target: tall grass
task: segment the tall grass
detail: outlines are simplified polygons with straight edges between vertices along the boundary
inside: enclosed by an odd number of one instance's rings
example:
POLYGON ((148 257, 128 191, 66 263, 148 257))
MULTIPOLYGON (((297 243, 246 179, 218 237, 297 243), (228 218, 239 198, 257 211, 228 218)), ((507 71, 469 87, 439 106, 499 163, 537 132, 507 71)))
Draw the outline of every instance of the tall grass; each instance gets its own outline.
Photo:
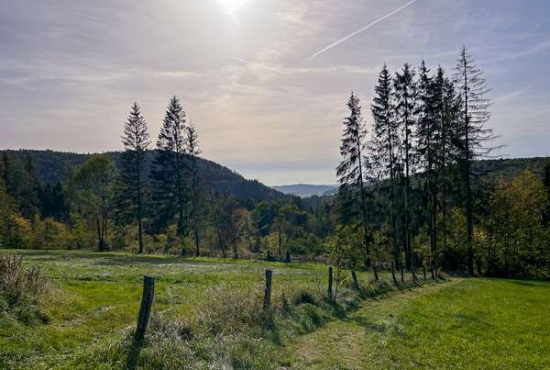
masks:
POLYGON ((46 280, 39 268, 33 267, 26 269, 23 266, 21 256, 13 255, 0 255, 0 313, 11 315, 20 321, 29 324, 38 321, 44 323, 48 321, 48 315, 40 308, 40 300, 47 288, 46 280))
MULTIPOLYGON (((327 293, 322 286, 294 286, 290 284, 273 293, 271 309, 264 310, 261 284, 238 287, 211 287, 207 293, 208 299, 198 302, 191 313, 177 314, 169 310, 153 313, 137 368, 144 370, 163 369, 167 370, 188 369, 229 369, 240 370, 277 369, 288 365, 285 359, 278 358, 280 346, 290 342, 298 336, 313 331, 337 317, 343 317, 360 306, 363 299, 388 292, 397 289, 387 281, 367 284, 361 291, 356 291, 345 285, 340 286, 333 300, 327 299, 327 293)), ((110 343, 102 343, 75 356, 75 361, 66 365, 66 369, 123 369, 131 346, 133 328, 128 328, 110 343)))

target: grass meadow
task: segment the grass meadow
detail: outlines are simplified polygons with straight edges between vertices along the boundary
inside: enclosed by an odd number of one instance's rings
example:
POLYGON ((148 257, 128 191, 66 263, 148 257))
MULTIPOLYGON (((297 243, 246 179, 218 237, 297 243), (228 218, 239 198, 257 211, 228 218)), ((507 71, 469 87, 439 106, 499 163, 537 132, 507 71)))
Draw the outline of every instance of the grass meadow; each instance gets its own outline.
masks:
POLYGON ((410 279, 398 290, 392 287, 390 274, 382 273, 382 283, 369 284, 370 274, 358 273, 364 291, 359 294, 349 289, 349 272, 342 274, 335 301, 327 300, 327 266, 313 263, 290 264, 226 259, 187 259, 178 257, 71 251, 0 251, 23 254, 24 267, 39 267, 48 281, 46 292, 39 299, 44 320, 25 320, 0 310, 0 369, 124 369, 128 367, 129 349, 141 298, 143 274, 155 277, 155 297, 145 343, 137 364, 138 369, 357 369, 548 369, 550 354, 550 323, 547 313, 550 302, 550 284, 541 282, 482 279, 452 279, 415 286, 410 279), (273 307, 268 313, 262 310, 265 268, 273 269, 273 307))

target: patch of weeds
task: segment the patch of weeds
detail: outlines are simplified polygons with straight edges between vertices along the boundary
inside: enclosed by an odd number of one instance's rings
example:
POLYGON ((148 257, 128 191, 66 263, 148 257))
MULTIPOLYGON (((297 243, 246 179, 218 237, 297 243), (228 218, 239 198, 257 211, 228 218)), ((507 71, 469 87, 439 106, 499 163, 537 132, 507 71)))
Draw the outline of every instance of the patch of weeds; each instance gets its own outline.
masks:
POLYGON ((39 268, 33 267, 25 270, 22 266, 22 256, 9 255, 0 255, 0 313, 4 312, 15 317, 20 321, 26 324, 41 323, 49 323, 49 317, 40 304, 40 300, 47 290, 47 283, 46 279, 39 268))

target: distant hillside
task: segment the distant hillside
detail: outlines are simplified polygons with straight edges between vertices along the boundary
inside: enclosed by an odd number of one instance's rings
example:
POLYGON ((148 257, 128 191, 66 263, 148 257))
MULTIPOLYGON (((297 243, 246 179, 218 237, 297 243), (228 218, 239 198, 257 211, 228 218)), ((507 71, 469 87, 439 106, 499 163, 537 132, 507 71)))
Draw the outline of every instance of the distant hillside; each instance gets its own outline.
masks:
MULTIPOLYGON (((534 157, 530 158, 524 158, 481 160, 474 163, 474 170, 481 180, 485 182, 492 182, 501 177, 510 179, 519 175, 526 170, 530 170, 542 179, 544 168, 548 163, 550 166, 550 157, 534 157)), ((273 188, 283 193, 296 195, 305 198, 312 197, 312 199, 305 199, 303 203, 309 207, 313 207, 319 202, 325 201, 325 198, 329 199, 338 192, 338 185, 316 185, 298 184, 296 185, 273 186, 273 188)))
POLYGON ((295 184, 293 185, 289 185, 273 186, 272 188, 276 190, 285 194, 289 194, 294 195, 301 197, 307 197, 316 195, 319 196, 327 195, 331 195, 336 193, 339 185, 321 185, 299 184, 295 184))
POLYGON ((550 157, 533 157, 531 158, 519 158, 505 159, 485 160, 477 161, 474 166, 475 171, 482 177, 489 181, 491 181, 501 176, 508 178, 512 178, 520 174, 525 170, 529 170, 533 172, 538 176, 542 178, 544 167, 548 164, 550 164, 550 157))
MULTIPOLYGON (((236 172, 212 161, 201 158, 199 163, 200 169, 205 186, 225 194, 231 194, 240 199, 269 200, 281 198, 286 195, 266 186, 256 180, 248 180, 236 172)), ((28 156, 32 157, 41 178, 48 182, 55 183, 67 179, 71 169, 82 165, 92 154, 84 154, 46 150, 2 150, 0 153, 6 153, 13 157, 16 161, 22 161, 28 156)), ((112 156, 116 166, 120 165, 121 152, 109 152, 108 155, 112 156)), ((148 156, 150 161, 155 152, 151 151, 148 156)))

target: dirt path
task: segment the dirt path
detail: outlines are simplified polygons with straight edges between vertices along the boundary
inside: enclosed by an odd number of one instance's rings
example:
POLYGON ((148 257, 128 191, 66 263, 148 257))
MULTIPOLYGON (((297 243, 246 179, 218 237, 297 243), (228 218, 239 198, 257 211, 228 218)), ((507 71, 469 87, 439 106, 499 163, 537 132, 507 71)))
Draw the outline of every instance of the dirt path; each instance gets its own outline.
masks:
POLYGON ((297 343, 289 348, 289 355, 292 365, 291 369, 309 369, 352 370, 377 368, 376 363, 376 354, 379 347, 384 345, 384 336, 388 333, 400 330, 396 318, 406 307, 420 297, 425 295, 434 293, 445 287, 458 283, 461 280, 455 280, 445 283, 440 283, 401 292, 395 292, 385 296, 366 301, 360 309, 345 319, 332 322, 323 328, 300 338, 297 343))

